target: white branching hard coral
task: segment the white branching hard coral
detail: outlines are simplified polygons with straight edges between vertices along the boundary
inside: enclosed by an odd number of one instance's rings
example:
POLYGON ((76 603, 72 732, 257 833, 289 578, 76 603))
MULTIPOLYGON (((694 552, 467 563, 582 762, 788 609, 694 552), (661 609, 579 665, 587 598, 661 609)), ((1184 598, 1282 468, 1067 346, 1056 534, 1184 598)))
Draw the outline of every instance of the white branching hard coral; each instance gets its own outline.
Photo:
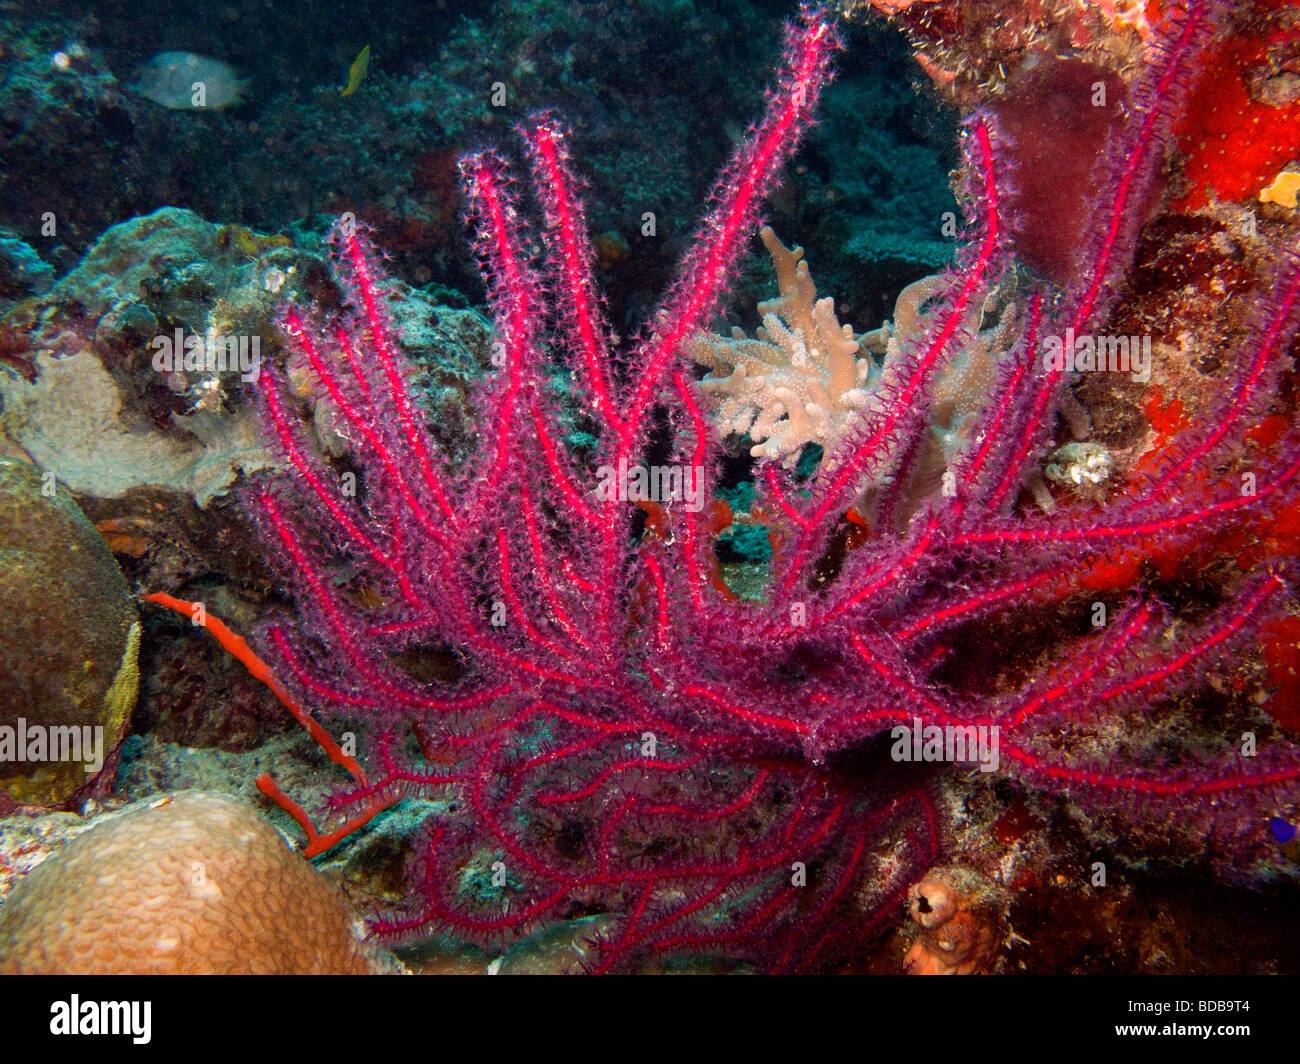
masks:
MULTIPOLYGON (((763 323, 753 340, 735 328, 730 338, 700 334, 685 345, 690 357, 711 371, 699 384, 714 400, 714 422, 720 434, 749 435, 754 458, 779 459, 786 468, 793 467, 806 443, 823 447, 822 473, 835 469, 841 444, 851 447, 854 433, 874 413, 881 411, 902 385, 900 374, 914 345, 926 343, 935 328, 931 305, 943 298, 953 279, 947 275, 927 276, 905 287, 897 298, 893 321, 860 336, 837 321, 832 298, 819 299, 801 248, 787 249, 768 227, 760 232, 777 272, 779 297, 758 304, 763 323)), ((928 403, 928 430, 912 449, 889 450, 862 482, 856 507, 872 526, 887 524, 902 529, 921 505, 943 491, 944 475, 956 455, 970 443, 970 433, 983 410, 1020 324, 1021 308, 1000 288, 970 311, 961 325, 956 355, 939 368, 928 403)))
POLYGON ((865 406, 869 397, 868 380, 875 365, 850 328, 838 322, 831 297, 819 299, 801 248, 787 249, 767 226, 760 235, 772 258, 777 274, 779 296, 758 304, 763 323, 753 340, 737 327, 729 338, 700 334, 685 345, 691 358, 711 371, 700 386, 717 400, 716 423, 721 434, 748 435, 755 441, 750 453, 756 457, 780 458, 787 467, 793 466, 806 443, 818 443, 829 452, 841 439, 855 412, 865 406))

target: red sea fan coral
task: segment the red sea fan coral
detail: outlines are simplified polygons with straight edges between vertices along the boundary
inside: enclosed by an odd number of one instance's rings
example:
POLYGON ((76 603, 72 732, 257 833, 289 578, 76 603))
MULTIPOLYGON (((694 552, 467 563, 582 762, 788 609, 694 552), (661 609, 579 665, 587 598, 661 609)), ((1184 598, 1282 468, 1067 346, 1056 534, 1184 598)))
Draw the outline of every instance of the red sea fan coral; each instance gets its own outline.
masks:
POLYGON ((479 939, 524 933, 548 921, 605 912, 619 917, 596 951, 597 970, 627 969, 688 952, 749 959, 770 970, 823 969, 851 959, 943 849, 925 757, 935 734, 972 743, 1000 735, 1000 768, 1030 787, 1144 817, 1177 808, 1227 861, 1250 861, 1266 815, 1294 812, 1300 759, 1280 735, 1244 756, 1233 733, 1216 748, 1124 763, 1104 738, 1192 691, 1286 608, 1289 569, 1274 557, 1218 581, 1210 606, 1180 614, 1150 586, 1111 602, 1105 622, 1003 661, 961 658, 983 624, 1011 631, 1037 608, 1094 612, 1081 583, 1110 557, 1196 551, 1225 529, 1249 529, 1296 498, 1300 443, 1291 427, 1265 453, 1245 448, 1246 431, 1266 414, 1300 317, 1300 258, 1282 254, 1271 293, 1260 295, 1218 399, 1104 511, 1071 506, 1049 516, 1019 502, 1022 482, 1041 463, 1071 370, 1043 360, 1044 338, 1102 333, 1126 272, 1190 77, 1215 30, 1211 3, 1180 9, 1164 28, 1097 173, 1099 190, 1066 292, 1013 277, 998 131, 988 115, 975 114, 965 129, 967 200, 977 206, 969 239, 918 335, 902 342, 855 426, 807 484, 765 464, 754 511, 769 513, 776 550, 762 602, 715 592, 713 543, 700 505, 717 485, 721 453, 682 343, 711 322, 765 196, 811 118, 837 39, 825 14, 807 11, 789 32, 784 65, 764 115, 721 178, 677 282, 640 341, 620 347, 601 314, 579 192, 561 126, 541 117, 520 127, 543 217, 544 266, 534 262, 516 179, 496 151, 466 157, 461 170, 496 323, 494 369, 479 398, 480 451, 461 469, 441 459, 422 427, 385 309, 384 282, 363 234, 346 222, 334 229, 335 265, 353 312, 324 322, 295 307, 282 320, 292 358, 308 368, 354 445, 354 469, 341 473, 315 456, 278 368, 260 380, 265 421, 295 476, 259 495, 268 543, 293 592, 297 613, 263 632, 269 657, 303 703, 366 726, 365 770, 335 808, 371 811, 406 794, 441 797, 443 812, 430 816, 411 909, 376 923, 387 934, 431 926, 479 939), (878 516, 899 513, 887 485, 901 485, 928 422, 937 377, 970 339, 970 314, 1011 286, 1005 317, 1015 328, 976 428, 952 456, 943 491, 861 549, 845 550, 845 514, 870 481, 878 516), (640 529, 636 500, 657 484, 657 536, 640 529), (594 445, 573 447, 563 428, 577 409, 594 445), (667 435, 666 461, 648 465, 652 441, 667 435), (917 744, 890 736, 918 725, 917 744))

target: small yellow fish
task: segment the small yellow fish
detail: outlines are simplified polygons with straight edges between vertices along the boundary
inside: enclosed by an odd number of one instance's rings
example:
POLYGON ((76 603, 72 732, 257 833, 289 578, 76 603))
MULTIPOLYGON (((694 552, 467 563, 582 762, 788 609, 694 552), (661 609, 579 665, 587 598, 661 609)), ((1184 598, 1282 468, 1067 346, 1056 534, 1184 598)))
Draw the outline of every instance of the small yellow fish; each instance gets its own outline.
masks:
POLYGON ((351 65, 349 72, 347 84, 341 91, 341 96, 349 96, 355 92, 367 75, 370 58, 370 46, 366 44, 351 65))

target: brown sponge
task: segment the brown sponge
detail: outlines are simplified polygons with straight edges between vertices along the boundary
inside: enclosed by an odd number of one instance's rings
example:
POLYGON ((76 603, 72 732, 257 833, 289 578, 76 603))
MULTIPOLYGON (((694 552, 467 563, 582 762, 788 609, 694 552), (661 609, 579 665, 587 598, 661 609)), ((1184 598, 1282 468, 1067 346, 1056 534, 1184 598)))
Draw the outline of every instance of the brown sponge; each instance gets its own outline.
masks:
POLYGON ((335 886, 287 846, 275 829, 248 806, 221 794, 190 791, 152 800, 96 826, 65 845, 20 881, 0 910, 0 973, 143 974, 366 974, 391 970, 378 950, 363 942, 364 927, 335 886))

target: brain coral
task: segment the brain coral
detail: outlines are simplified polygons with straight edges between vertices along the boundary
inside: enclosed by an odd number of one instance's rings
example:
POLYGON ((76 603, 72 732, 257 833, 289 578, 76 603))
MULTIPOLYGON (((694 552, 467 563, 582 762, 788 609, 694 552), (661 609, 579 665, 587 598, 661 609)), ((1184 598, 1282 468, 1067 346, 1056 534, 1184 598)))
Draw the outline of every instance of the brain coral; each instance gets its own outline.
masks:
POLYGON ((72 840, 21 880, 0 910, 0 974, 367 974, 390 970, 379 951, 362 942, 362 925, 336 888, 289 848, 276 831, 252 809, 222 794, 188 791, 138 804, 72 840))

